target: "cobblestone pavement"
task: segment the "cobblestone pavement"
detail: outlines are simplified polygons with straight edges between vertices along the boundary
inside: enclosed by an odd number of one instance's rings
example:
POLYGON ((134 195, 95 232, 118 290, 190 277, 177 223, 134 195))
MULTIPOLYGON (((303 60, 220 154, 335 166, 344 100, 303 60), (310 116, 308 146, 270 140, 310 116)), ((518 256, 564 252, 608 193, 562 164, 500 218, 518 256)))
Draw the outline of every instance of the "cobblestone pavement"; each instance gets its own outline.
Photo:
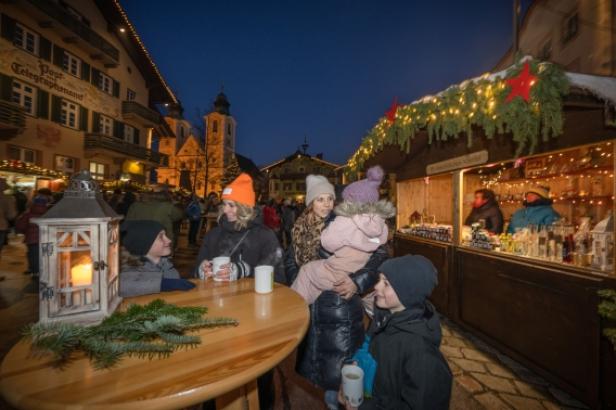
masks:
MULTIPOLYGON (((455 378, 450 409, 549 409, 578 409, 586 407, 522 366, 444 318, 442 351, 449 363, 455 378)), ((10 236, 9 244, 4 248, 0 257, 0 360, 19 339, 20 329, 25 325, 38 319, 38 297, 36 285, 29 275, 22 274, 26 269, 25 247, 20 237, 10 236)), ((276 410, 313 410, 325 408, 322 402, 323 391, 313 386, 294 371, 295 353, 276 367, 274 378, 276 387, 276 410)), ((194 266, 198 247, 188 247, 184 231, 174 258, 174 263, 183 276, 187 277, 194 266)), ((5 402, 0 399, 0 409, 11 409, 5 402)))

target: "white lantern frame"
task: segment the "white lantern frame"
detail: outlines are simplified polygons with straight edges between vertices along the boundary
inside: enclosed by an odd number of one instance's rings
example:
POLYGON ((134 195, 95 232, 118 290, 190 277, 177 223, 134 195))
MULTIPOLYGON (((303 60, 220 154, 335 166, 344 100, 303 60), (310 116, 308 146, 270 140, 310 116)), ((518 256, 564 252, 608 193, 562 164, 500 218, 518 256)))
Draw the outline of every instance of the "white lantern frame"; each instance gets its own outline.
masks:
POLYGON ((90 324, 99 322, 114 311, 123 299, 119 295, 119 223, 121 219, 102 198, 97 185, 87 170, 74 175, 62 199, 43 216, 32 220, 39 225, 39 251, 40 267, 39 290, 40 298, 39 321, 43 323, 56 322, 64 322, 90 324))

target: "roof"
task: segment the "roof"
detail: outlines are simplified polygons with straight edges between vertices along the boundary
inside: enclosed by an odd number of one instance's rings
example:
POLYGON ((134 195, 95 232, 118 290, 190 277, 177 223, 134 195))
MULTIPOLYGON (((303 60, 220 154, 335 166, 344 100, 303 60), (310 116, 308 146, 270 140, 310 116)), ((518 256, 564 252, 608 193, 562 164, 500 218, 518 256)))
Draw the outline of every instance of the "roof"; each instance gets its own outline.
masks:
POLYGON ((95 0, 95 2, 105 18, 112 25, 128 28, 125 35, 117 35, 118 38, 142 74, 146 79, 146 83, 150 92, 150 105, 157 103, 162 103, 179 104, 179 101, 164 79, 138 34, 118 0, 95 0))
POLYGON ((327 166, 336 168, 340 166, 340 165, 318 158, 315 156, 311 156, 302 152, 298 150, 294 153, 282 159, 276 161, 272 163, 261 168, 261 171, 264 171, 276 166, 284 163, 289 162, 299 157, 305 157, 309 159, 323 164, 327 166))

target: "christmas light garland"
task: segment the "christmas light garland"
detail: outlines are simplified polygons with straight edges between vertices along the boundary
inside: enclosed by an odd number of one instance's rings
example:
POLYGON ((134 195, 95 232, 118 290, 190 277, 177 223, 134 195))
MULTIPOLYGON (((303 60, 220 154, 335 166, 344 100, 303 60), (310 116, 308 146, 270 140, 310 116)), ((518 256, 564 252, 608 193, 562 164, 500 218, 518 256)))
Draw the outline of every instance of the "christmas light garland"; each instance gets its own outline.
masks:
POLYGON ((526 148, 531 154, 539 142, 540 135, 544 142, 552 136, 562 135, 563 125, 562 101, 569 89, 569 82, 564 73, 560 68, 552 64, 526 58, 508 70, 503 77, 486 74, 477 79, 467 81, 450 87, 436 96, 429 96, 407 105, 395 105, 395 115, 389 115, 380 119, 373 129, 365 136, 357 151, 349 159, 345 172, 349 175, 356 175, 363 167, 364 163, 386 145, 393 144, 408 153, 412 142, 419 131, 426 130, 428 134, 428 142, 436 141, 445 141, 450 138, 458 138, 464 133, 471 147, 473 136, 473 127, 481 127, 488 138, 492 138, 496 134, 510 133, 517 146, 516 156, 520 155, 526 148), (514 95, 523 95, 515 87, 517 83, 530 88, 530 97, 527 102, 524 98, 510 97, 514 95), (529 83, 524 84, 523 80, 531 78, 529 83))

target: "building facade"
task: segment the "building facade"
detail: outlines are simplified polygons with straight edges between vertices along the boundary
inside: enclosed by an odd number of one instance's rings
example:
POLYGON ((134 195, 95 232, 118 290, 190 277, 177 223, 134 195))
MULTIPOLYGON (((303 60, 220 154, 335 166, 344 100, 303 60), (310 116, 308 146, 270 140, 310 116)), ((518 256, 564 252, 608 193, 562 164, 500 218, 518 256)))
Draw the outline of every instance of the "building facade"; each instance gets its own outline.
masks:
POLYGON ((299 150, 297 150, 294 154, 266 166, 261 169, 267 178, 267 198, 276 200, 293 199, 301 202, 305 200, 306 186, 306 177, 310 174, 316 174, 325 176, 332 184, 337 185, 341 183, 340 177, 341 173, 335 171, 340 165, 323 160, 321 153, 315 156, 311 156, 299 150))
POLYGON ((235 152, 237 123, 230 113, 230 105, 225 94, 220 92, 214 102, 214 110, 210 113, 204 116, 204 121, 205 137, 207 153, 206 161, 207 173, 207 192, 222 192, 221 181, 223 177, 225 169, 229 164, 235 152))
POLYGON ((3 2, 0 13, 0 150, 2 160, 1 174, 15 184, 28 180, 37 188, 49 181, 49 176, 69 176, 80 169, 89 169, 98 180, 130 180, 146 184, 150 170, 164 164, 167 158, 154 150, 157 136, 168 131, 160 130, 164 123, 156 105, 179 103, 154 64, 118 1, 41 0, 34 2, 3 2))
MULTIPOLYGON (((616 3, 610 0, 535 0, 531 4, 525 14, 519 28, 519 50, 522 55, 531 55, 539 59, 553 62, 563 66, 568 71, 595 75, 616 76, 616 42, 613 34, 616 28, 616 3)), ((513 64, 514 57, 511 48, 496 65, 495 70, 501 70, 513 64)))

